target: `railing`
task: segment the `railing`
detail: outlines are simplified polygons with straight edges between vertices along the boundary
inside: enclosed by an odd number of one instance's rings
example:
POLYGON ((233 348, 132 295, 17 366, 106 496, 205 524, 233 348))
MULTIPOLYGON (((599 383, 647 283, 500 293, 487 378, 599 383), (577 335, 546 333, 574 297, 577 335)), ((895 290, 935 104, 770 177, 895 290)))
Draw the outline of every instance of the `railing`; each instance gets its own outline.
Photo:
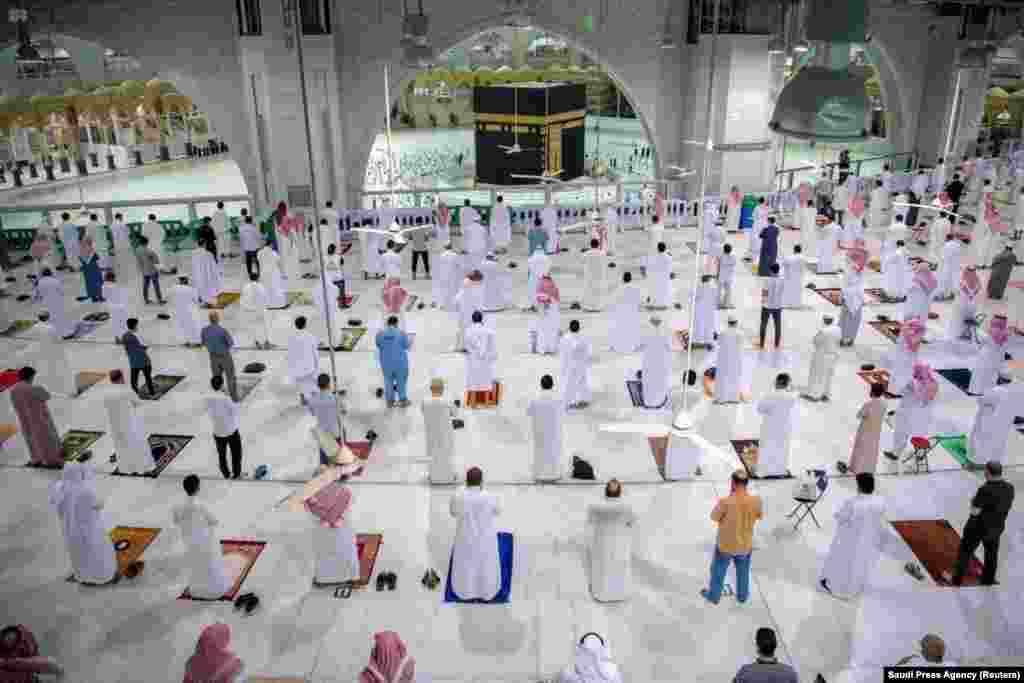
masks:
MULTIPOLYGON (((239 208, 247 208, 252 214, 254 206, 249 195, 211 195, 179 198, 129 200, 104 202, 90 202, 87 206, 88 212, 98 214, 101 223, 109 225, 113 220, 114 213, 123 213, 127 222, 145 219, 148 212, 157 213, 160 218, 168 217, 167 213, 158 211, 160 207, 186 208, 188 220, 191 221, 205 215, 211 215, 218 202, 224 202, 227 213, 237 213, 239 208)), ((0 206, 0 227, 26 228, 35 227, 44 220, 52 226, 58 223, 51 218, 65 211, 76 212, 82 207, 76 202, 65 202, 48 204, 0 206), (8 221, 4 218, 16 216, 22 220, 8 221), (7 225, 10 221, 18 225, 7 225), (33 215, 37 219, 32 221, 33 215)))
MULTIPOLYGON (((829 179, 834 179, 838 176, 839 168, 839 162, 833 162, 820 165, 809 165, 778 170, 776 171, 777 185, 777 190, 793 190, 795 183, 795 175, 799 173, 821 169, 822 174, 829 179)), ((892 154, 873 156, 850 161, 849 174, 855 176, 860 176, 864 163, 875 162, 905 158, 906 162, 903 171, 913 171, 917 166, 917 155, 913 152, 906 152, 892 154)))

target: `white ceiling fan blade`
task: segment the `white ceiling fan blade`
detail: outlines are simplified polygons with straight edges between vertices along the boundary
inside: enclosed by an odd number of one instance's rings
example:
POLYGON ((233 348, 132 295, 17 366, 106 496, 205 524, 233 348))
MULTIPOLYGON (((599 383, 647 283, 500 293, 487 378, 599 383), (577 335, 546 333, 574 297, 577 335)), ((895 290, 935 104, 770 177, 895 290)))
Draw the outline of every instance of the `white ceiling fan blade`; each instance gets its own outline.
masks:
POLYGON ((599 425, 598 430, 602 432, 626 434, 638 434, 650 437, 666 437, 670 430, 667 426, 650 423, 646 424, 642 423, 610 423, 599 425))
POLYGON ((731 453, 726 452, 724 449, 710 442, 702 436, 694 431, 690 430, 679 435, 674 434, 672 438, 684 438, 689 440, 709 455, 719 460, 734 469, 738 463, 737 458, 731 453))
POLYGON ((926 210, 944 213, 954 217, 958 222, 963 218, 958 214, 956 214, 949 210, 945 209, 940 206, 929 205, 901 202, 893 202, 893 206, 904 207, 915 207, 926 210))

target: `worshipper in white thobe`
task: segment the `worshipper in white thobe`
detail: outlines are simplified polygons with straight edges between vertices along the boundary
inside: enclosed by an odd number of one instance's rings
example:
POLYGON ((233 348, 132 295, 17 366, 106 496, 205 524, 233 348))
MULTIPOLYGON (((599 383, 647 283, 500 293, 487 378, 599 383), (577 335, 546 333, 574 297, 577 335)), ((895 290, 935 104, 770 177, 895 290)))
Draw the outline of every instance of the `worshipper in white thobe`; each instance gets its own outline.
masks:
POLYGON ((863 197, 860 193, 856 193, 850 199, 848 209, 843 216, 841 240, 847 244, 851 244, 864 239, 864 223, 865 203, 863 197))
POLYGON ((701 281, 696 290, 694 300, 694 324, 690 340, 695 347, 709 348, 713 346, 717 332, 717 306, 719 299, 718 289, 711 275, 705 275, 701 276, 701 281))
POLYGON ((672 258, 668 252, 665 243, 661 242, 657 247, 657 251, 647 256, 645 266, 647 278, 649 282, 648 289, 648 306, 657 309, 665 309, 672 305, 672 299, 673 295, 671 278, 672 258))
POLYGON ((911 381, 913 366, 917 361, 926 330, 926 322, 916 317, 904 321, 901 327, 898 343, 891 350, 884 354, 879 366, 886 370, 889 376, 888 385, 889 392, 895 395, 900 395, 903 388, 911 381))
POLYGON ((462 277, 458 254, 453 250, 452 245, 448 244, 439 256, 432 279, 432 294, 436 307, 450 311, 454 310, 455 300, 462 277))
POLYGON ((828 222, 821 226, 818 233, 816 274, 826 274, 833 273, 837 270, 834 261, 834 256, 838 241, 839 228, 832 222, 828 222))
POLYGON ((913 273, 903 240, 895 242, 895 248, 882 260, 883 282, 883 291, 887 298, 897 300, 905 298, 913 273))
POLYGON ((534 253, 529 257, 528 261, 527 306, 532 309, 536 307, 537 292, 541 281, 550 271, 550 257, 545 254, 542 248, 538 246, 534 253))
POLYGON ((127 330, 127 320, 130 316, 128 293, 125 287, 116 283, 114 273, 109 272, 105 275, 103 287, 103 298, 106 304, 111 323, 111 330, 114 335, 115 343, 120 343, 120 338, 127 330))
POLYGON ((81 583, 100 585, 112 582, 117 577, 118 567, 114 548, 109 535, 109 529, 102 511, 104 506, 96 491, 95 472, 90 464, 69 462, 64 465, 61 481, 51 485, 49 500, 60 518, 67 552, 72 567, 74 579, 81 583))
POLYGON ((278 254, 280 258, 280 267, 283 278, 293 286, 301 276, 300 254, 301 242, 304 238, 305 228, 303 217, 296 214, 290 214, 275 225, 275 238, 278 254))
POLYGON ((589 249, 585 251, 583 269, 583 294, 581 304, 582 309, 586 311, 599 311, 603 309, 604 287, 604 279, 607 268, 608 259, 599 247, 599 240, 591 239, 589 249))
POLYGON ((885 501, 883 497, 874 495, 875 477, 870 471, 856 474, 857 495, 845 500, 835 515, 836 528, 818 583, 824 591, 843 600, 861 595, 869 584, 881 552, 884 538, 886 534, 885 501))
MULTIPOLYGON (((375 232, 362 232, 360 236, 363 248, 363 268, 364 280, 372 276, 376 279, 384 277, 383 272, 382 251, 383 235, 375 232)), ((364 227, 372 228, 374 226, 367 221, 364 221, 364 227)))
POLYGON ((280 263, 280 255, 268 244, 259 250, 257 256, 260 282, 266 290, 268 299, 267 308, 278 309, 284 308, 288 305, 280 263))
POLYGON ((148 218, 142 225, 142 233, 149 241, 149 246, 156 251, 159 257, 159 261, 162 272, 174 272, 178 269, 179 261, 178 253, 170 250, 169 246, 165 241, 165 233, 163 225, 158 222, 155 214, 149 214, 148 218))
POLYGON ((501 512, 500 502, 495 496, 482 490, 483 472, 477 467, 471 467, 466 474, 466 488, 452 497, 449 508, 450 514, 457 521, 452 553, 450 581, 453 592, 462 600, 492 600, 501 589, 501 570, 495 519, 501 512))
POLYGON ((217 600, 231 589, 232 584, 226 569, 220 543, 214 533, 219 522, 205 506, 197 502, 195 497, 200 487, 200 480, 195 474, 189 474, 183 481, 183 487, 187 495, 186 502, 175 506, 172 511, 172 519, 180 529, 185 547, 189 577, 188 592, 194 599, 217 600))
POLYGON ((757 411, 762 417, 758 461, 756 467, 756 475, 761 478, 786 477, 789 473, 788 465, 795 409, 795 396, 790 390, 790 376, 786 373, 781 373, 776 377, 774 390, 757 402, 757 411))
POLYGON ((465 333, 473 323, 473 313, 483 310, 485 290, 483 284, 483 274, 478 270, 474 270, 464 278, 461 289, 455 299, 455 303, 457 322, 457 337, 455 347, 456 351, 465 351, 465 333))
POLYGON ((903 308, 903 318, 918 317, 925 321, 929 320, 930 307, 937 282, 936 276, 931 271, 929 265, 925 262, 919 262, 914 268, 914 273, 903 308))
MULTIPOLYGON (((327 278, 319 277, 313 280, 310 294, 318 314, 310 332, 318 337, 322 345, 329 345, 332 339, 336 346, 340 338, 340 323, 337 299, 338 288, 327 278), (327 298, 324 294, 326 284, 327 298)), ((396 280, 387 280, 388 284, 396 280)), ((384 318, 388 317, 386 312, 384 318)))
POLYGON ((619 215, 615 206, 609 205, 605 211, 605 221, 607 228, 607 232, 606 253, 610 256, 614 254, 614 244, 619 228, 619 215))
POLYGON ((953 226, 945 213, 941 212, 928 229, 929 259, 937 264, 942 264, 944 248, 946 244, 947 236, 954 232, 953 226))
POLYGON ((192 281, 201 303, 208 306, 214 304, 223 290, 223 277, 218 264, 213 255, 206 249, 195 249, 192 255, 192 281))
POLYGON ((126 224, 121 213, 116 213, 113 222, 110 226, 113 243, 115 259, 114 269, 118 276, 123 280, 136 271, 136 263, 132 246, 130 230, 126 224))
POLYGON ((584 408, 589 405, 591 398, 590 368, 593 358, 592 347, 589 341, 580 334, 580 324, 577 319, 569 322, 569 332, 562 337, 559 343, 560 381, 564 401, 567 408, 584 408))
POLYGON ((816 333, 813 339, 813 351, 807 388, 802 396, 814 401, 830 401, 831 387, 839 355, 838 351, 841 339, 841 330, 833 324, 834 320, 832 316, 826 314, 823 318, 823 328, 816 333))
POLYGON ((314 584, 336 584, 357 580, 360 576, 360 563, 358 557, 356 537, 347 517, 352 502, 352 491, 341 481, 334 481, 304 501, 304 507, 314 517, 313 546, 315 558, 314 584))
POLYGON ((988 462, 993 461, 1003 463, 1006 455, 1008 438, 1021 404, 1021 391, 1024 385, 1020 383, 998 385, 990 389, 982 396, 978 398, 978 405, 968 442, 968 452, 974 462, 988 462))
POLYGON ((942 248, 940 264, 938 269, 937 284, 935 295, 936 300, 948 300, 954 297, 957 286, 957 277, 962 273, 962 265, 965 248, 963 242, 950 232, 945 235, 945 241, 942 248))
POLYGON ((845 214, 847 213, 851 196, 849 188, 846 182, 835 184, 832 191, 831 200, 836 216, 836 222, 843 224, 845 221, 845 214))
POLYGON ((269 298, 266 288, 254 274, 242 289, 240 303, 246 323, 246 328, 253 330, 257 349, 268 349, 274 346, 270 340, 270 330, 268 308, 269 298))
POLYGON ((758 205, 754 210, 752 228, 749 235, 748 244, 748 253, 745 260, 757 263, 759 259, 761 250, 761 232, 767 227, 770 210, 763 196, 758 201, 758 205))
POLYGON ((641 346, 642 338, 642 325, 640 308, 643 296, 642 292, 638 285, 633 283, 631 273, 627 271, 623 275, 623 285, 619 288, 618 297, 612 312, 612 323, 609 333, 609 342, 611 350, 620 353, 633 353, 641 346))
POLYGON ((800 240, 808 245, 808 251, 816 253, 817 245, 817 230, 816 219, 817 213, 812 199, 800 204, 795 211, 796 223, 800 230, 800 240))
POLYGON ((36 292, 49 316, 49 322, 56 330, 59 336, 63 338, 69 338, 75 334, 77 327, 77 321, 72 317, 68 315, 64 297, 63 283, 48 268, 44 268, 36 286, 36 292))
POLYGON ((733 248, 731 244, 725 244, 723 247, 723 253, 719 260, 718 281, 718 285, 720 297, 719 304, 719 308, 726 309, 733 308, 732 301, 732 295, 735 277, 736 267, 736 258, 733 252, 733 248))
POLYGON ((61 216, 62 221, 58 228, 61 241, 64 247, 66 263, 71 272, 75 272, 80 266, 81 247, 80 242, 80 231, 79 226, 71 222, 69 213, 63 213, 61 216))
POLYGON ((479 213, 471 204, 469 199, 466 199, 463 206, 460 210, 459 218, 460 220, 460 225, 464 228, 470 222, 481 223, 481 217, 479 213))
POLYGON ((432 236, 438 245, 449 248, 451 240, 451 230, 450 228, 451 214, 450 208, 441 201, 437 207, 435 214, 435 224, 432 236))
POLYGON ((902 459, 902 454, 910 439, 915 436, 926 437, 931 435, 932 414, 939 387, 937 380, 929 364, 922 361, 918 361, 913 364, 911 379, 902 389, 893 388, 889 391, 901 391, 902 396, 893 419, 893 437, 891 450, 884 453, 888 459, 897 463, 902 459))
POLYGON ((498 195, 496 199, 496 203, 491 212, 490 221, 490 236, 494 243, 494 247, 498 253, 505 253, 511 241, 511 221, 508 207, 504 204, 502 195, 498 195))
POLYGON ((888 226, 884 217, 888 207, 888 190, 885 188, 882 180, 876 180, 875 185, 870 194, 870 227, 875 230, 882 229, 888 226))
POLYGON ((725 232, 717 225, 713 222, 706 222, 704 232, 704 243, 703 247, 706 261, 704 267, 704 272, 717 275, 720 269, 720 263, 722 256, 725 243, 725 232))
POLYGON ((483 314, 478 310, 471 314, 471 325, 466 329, 464 338, 466 354, 465 369, 466 392, 493 391, 495 383, 495 371, 498 355, 495 330, 484 324, 483 314))
POLYGON ((880 265, 882 275, 886 273, 888 258, 898 247, 898 242, 906 242, 908 236, 908 232, 904 223, 904 216, 901 214, 897 214, 882 240, 882 244, 880 254, 880 265))
POLYGON ((783 258, 781 262, 781 277, 783 281, 782 302, 784 308, 802 308, 802 303, 804 260, 802 253, 802 246, 798 244, 794 246, 792 254, 783 258))
POLYGON ((291 382, 295 384, 300 394, 300 400, 303 401, 317 390, 316 380, 319 370, 318 339, 306 329, 307 321, 305 317, 299 316, 295 321, 295 332, 289 340, 287 348, 287 374, 291 382))
POLYGON ((398 245, 389 240, 387 243, 387 248, 380 259, 384 273, 386 279, 401 277, 402 261, 401 255, 397 249, 398 245))
POLYGON ((230 250, 227 245, 229 240, 229 220, 224 208, 223 202, 218 202, 217 207, 211 218, 210 225, 216 237, 216 242, 221 251, 220 256, 225 258, 230 250))
POLYGON ((622 500, 622 484, 615 478, 606 484, 604 501, 588 506, 587 520, 591 528, 590 561, 590 591, 595 600, 602 602, 618 602, 628 599, 631 589, 632 542, 633 526, 637 519, 632 507, 622 500))
POLYGON ((566 469, 562 456, 563 444, 563 415, 565 411, 565 401, 554 390, 554 381, 551 375, 544 374, 540 381, 541 392, 528 403, 527 414, 530 419, 533 445, 533 457, 532 474, 535 481, 558 481, 564 476, 566 469))
POLYGON ((743 366, 742 338, 738 328, 738 319, 734 316, 730 316, 726 328, 719 337, 716 362, 714 393, 714 403, 718 404, 731 403, 736 403, 740 401, 743 366))
POLYGON ((34 366, 37 370, 37 384, 45 387, 52 393, 69 397, 77 395, 76 375, 72 368, 67 347, 56 329, 46 318, 46 313, 39 316, 40 321, 35 328, 38 335, 38 342, 33 356, 34 366))
POLYGON ((540 354, 553 354, 558 352, 560 335, 560 292, 550 274, 545 274, 541 279, 537 292, 536 301, 538 316, 532 323, 531 336, 533 340, 532 352, 540 354))
POLYGON ((185 346, 198 346, 201 342, 201 329, 199 303, 199 298, 195 289, 189 285, 189 278, 180 276, 178 284, 171 288, 170 298, 174 309, 174 320, 178 334, 185 346))
POLYGON ((503 272, 499 267, 495 254, 488 254, 481 266, 481 272, 483 276, 483 283, 484 293, 482 310, 486 312, 496 312, 504 310, 507 304, 507 283, 503 272))
POLYGON ((1009 339, 1008 321, 1006 315, 994 315, 989 321, 988 338, 984 340, 973 364, 970 383, 968 389, 969 394, 982 395, 997 386, 999 377, 1005 377, 1008 373, 1005 359, 1006 351, 1006 345, 1009 339))
POLYGON ((601 636, 592 632, 584 635, 576 646, 574 663, 564 669, 553 683, 623 683, 623 679, 617 667, 611 658, 610 650, 601 636))
POLYGON ((547 234, 547 254, 555 254, 559 252, 559 231, 557 210, 552 205, 548 204, 540 212, 540 216, 544 230, 547 234))
POLYGON ((662 326, 662 320, 657 317, 652 317, 645 337, 642 343, 643 349, 641 372, 640 376, 644 408, 654 409, 661 408, 668 404, 672 369, 672 351, 670 334, 662 326))
POLYGON ((960 282, 947 326, 947 335, 949 340, 955 342, 959 340, 970 338, 970 332, 977 318, 978 306, 978 298, 981 291, 981 284, 974 265, 965 268, 962 272, 960 282))
POLYGON ((665 242, 664 233, 664 226, 661 222, 658 216, 653 216, 647 230, 649 241, 648 252, 653 253, 657 251, 658 245, 665 242))
POLYGON ((742 211, 742 205, 743 197, 738 186, 733 185, 727 198, 726 203, 726 214, 724 224, 725 230, 731 232, 738 232, 740 227, 740 222, 742 211))
POLYGON ((139 409, 143 403, 136 393, 124 385, 123 375, 118 383, 113 384, 106 390, 104 401, 116 455, 117 470, 122 474, 146 474, 154 468, 155 464, 139 409))
POLYGON ((445 384, 443 378, 435 377, 430 382, 430 397, 422 401, 421 408, 424 418, 426 455, 429 461, 429 481, 434 484, 454 484, 458 477, 458 471, 455 454, 455 430, 453 422, 454 412, 452 404, 445 400, 444 395, 445 384))

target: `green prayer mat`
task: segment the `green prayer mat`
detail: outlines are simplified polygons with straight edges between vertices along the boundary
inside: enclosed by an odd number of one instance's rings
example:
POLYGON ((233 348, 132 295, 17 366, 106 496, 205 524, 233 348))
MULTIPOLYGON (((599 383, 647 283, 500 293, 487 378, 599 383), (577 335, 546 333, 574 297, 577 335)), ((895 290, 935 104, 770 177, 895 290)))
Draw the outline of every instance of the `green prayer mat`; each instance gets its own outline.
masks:
POLYGON ((342 329, 342 335, 339 346, 342 351, 349 352, 353 351, 356 346, 363 336, 367 333, 368 329, 364 327, 347 327, 342 329))
POLYGON ((980 469, 981 466, 973 462, 968 455, 967 437, 963 435, 958 436, 944 437, 938 437, 939 444, 956 460, 966 469, 980 469))
POLYGON ((63 436, 61 447, 65 462, 77 462, 82 454, 87 450, 103 436, 104 432, 98 431, 76 430, 70 430, 63 436))
POLYGON ((29 320, 15 320, 6 330, 0 331, 0 336, 4 337, 13 336, 29 329, 35 325, 35 321, 29 320))

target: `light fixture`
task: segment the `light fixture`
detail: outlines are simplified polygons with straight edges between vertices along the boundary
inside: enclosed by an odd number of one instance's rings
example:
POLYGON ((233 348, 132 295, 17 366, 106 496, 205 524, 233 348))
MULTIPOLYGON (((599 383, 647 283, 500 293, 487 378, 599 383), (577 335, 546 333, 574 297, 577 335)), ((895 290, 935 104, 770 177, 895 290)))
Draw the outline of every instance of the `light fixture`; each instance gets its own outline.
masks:
POLYGON ((429 45, 410 44, 405 46, 403 62, 407 66, 417 68, 427 68, 431 66, 435 60, 433 52, 429 45))
POLYGON ((833 70, 822 66, 810 65, 800 70, 780 92, 769 126, 775 133, 800 139, 819 140, 829 142, 846 142, 866 139, 868 135, 863 126, 869 107, 864 87, 865 80, 862 73, 855 73, 848 69, 833 70))
POLYGON ((407 2, 403 2, 404 11, 402 27, 403 36, 401 42, 403 46, 429 46, 428 32, 429 30, 429 20, 428 16, 424 14, 422 0, 418 0, 418 14, 412 14, 408 12, 407 2))
POLYGON ((677 46, 673 37, 672 22, 672 5, 670 4, 668 13, 666 16, 664 29, 660 45, 661 49, 672 49, 677 46))
POLYGON ((794 53, 801 54, 807 53, 810 49, 810 45, 807 41, 803 39, 798 39, 794 44, 792 49, 794 53))

